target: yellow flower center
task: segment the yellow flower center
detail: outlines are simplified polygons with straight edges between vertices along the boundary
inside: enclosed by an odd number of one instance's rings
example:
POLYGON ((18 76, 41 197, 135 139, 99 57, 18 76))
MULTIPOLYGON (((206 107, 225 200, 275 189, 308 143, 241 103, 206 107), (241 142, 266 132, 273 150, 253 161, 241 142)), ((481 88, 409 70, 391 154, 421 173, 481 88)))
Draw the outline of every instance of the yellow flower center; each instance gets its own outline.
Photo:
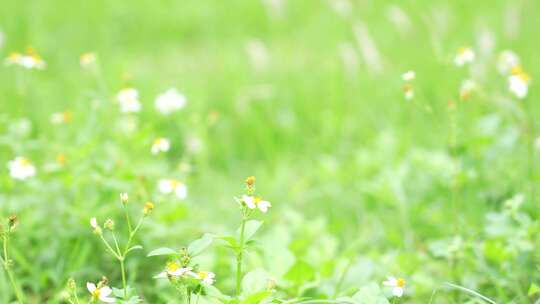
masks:
POLYGON ((25 158, 21 159, 20 162, 21 166, 26 167, 31 165, 29 160, 25 158))
POLYGON ((100 295, 100 290, 101 289, 97 288, 92 292, 91 293, 93 298, 95 299, 99 299, 100 295))
POLYGON ((400 279, 397 279, 396 285, 399 287, 404 287, 406 283, 406 281, 402 278, 398 278, 400 279))
POLYGON ((177 271, 180 267, 177 263, 173 262, 171 262, 167 264, 167 271, 169 272, 173 272, 177 271))
POLYGON ((203 280, 207 278, 208 276, 208 272, 206 272, 202 271, 204 272, 199 272, 198 274, 201 280, 203 280))
POLYGON ((254 200, 254 204, 257 205, 262 201, 262 198, 260 197, 255 197, 254 200))
POLYGON ((403 86, 403 90, 406 94, 407 93, 412 91, 412 86, 409 84, 407 84, 403 86))

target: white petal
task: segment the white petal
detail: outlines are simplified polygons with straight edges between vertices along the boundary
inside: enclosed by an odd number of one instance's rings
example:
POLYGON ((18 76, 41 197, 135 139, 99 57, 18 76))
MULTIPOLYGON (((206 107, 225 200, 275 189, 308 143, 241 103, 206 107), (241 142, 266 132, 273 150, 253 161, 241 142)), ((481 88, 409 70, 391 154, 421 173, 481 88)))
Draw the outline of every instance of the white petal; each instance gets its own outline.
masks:
POLYGON ((397 297, 401 297, 403 295, 404 289, 401 287, 394 287, 392 291, 393 295, 397 297))
POLYGON ((176 196, 180 199, 185 199, 187 196, 187 186, 185 184, 181 184, 176 187, 175 192, 176 196))
POLYGON ((255 198, 251 196, 244 195, 242 198, 242 199, 249 209, 254 209, 256 208, 256 204, 254 202, 255 198))
POLYGON ((266 213, 271 206, 271 203, 267 201, 260 201, 257 205, 260 211, 264 213, 266 213))
POLYGON ((395 277, 389 276, 388 276, 386 281, 383 282, 383 285, 388 286, 396 286, 397 284, 397 279, 395 277))
POLYGON ((91 227, 96 228, 97 228, 98 224, 97 223, 97 219, 94 217, 90 219, 90 223, 91 227))
POLYGON ((90 293, 94 292, 97 289, 95 284, 90 282, 87 282, 87 288, 90 293))
POLYGON ((105 287, 100 288, 100 298, 101 296, 105 297, 109 296, 112 292, 111 288, 107 286, 103 286, 105 287))
POLYGON ((108 303, 113 303, 117 300, 114 298, 104 297, 100 297, 100 301, 108 303))

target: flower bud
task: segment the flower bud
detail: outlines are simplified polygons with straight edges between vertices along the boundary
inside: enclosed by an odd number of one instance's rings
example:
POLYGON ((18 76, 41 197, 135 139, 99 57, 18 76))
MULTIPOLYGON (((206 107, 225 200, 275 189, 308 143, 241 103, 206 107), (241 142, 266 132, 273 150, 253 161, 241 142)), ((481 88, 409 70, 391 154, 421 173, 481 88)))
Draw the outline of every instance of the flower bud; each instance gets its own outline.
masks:
POLYGON ((124 203, 124 205, 128 203, 129 197, 127 193, 123 192, 124 193, 120 193, 120 199, 122 203, 123 205, 124 203))
POLYGON ((115 223, 114 222, 112 219, 107 219, 104 224, 104 228, 109 230, 112 231, 114 230, 115 223))
POLYGON ((73 278, 69 278, 67 282, 66 286, 68 290, 73 291, 76 289, 76 283, 74 279, 73 278))
POLYGON ((8 230, 9 232, 13 231, 16 227, 18 223, 18 220, 16 215, 10 215, 8 219, 8 230))
POLYGON ((256 178, 255 176, 250 176, 245 180, 245 184, 249 187, 251 187, 255 184, 256 178))
POLYGON ((143 214, 146 215, 150 214, 153 210, 154 208, 154 204, 151 202, 146 202, 143 209, 143 214))

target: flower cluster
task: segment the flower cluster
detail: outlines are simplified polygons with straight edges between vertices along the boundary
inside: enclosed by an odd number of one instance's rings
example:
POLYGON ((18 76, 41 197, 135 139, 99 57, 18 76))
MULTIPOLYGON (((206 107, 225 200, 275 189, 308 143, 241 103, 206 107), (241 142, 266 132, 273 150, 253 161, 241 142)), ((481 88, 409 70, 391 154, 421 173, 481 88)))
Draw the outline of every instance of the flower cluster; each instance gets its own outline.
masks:
POLYGON ((16 65, 28 69, 34 69, 41 70, 45 68, 46 64, 44 60, 36 53, 34 49, 28 47, 26 54, 16 52, 12 53, 7 57, 5 61, 6 65, 16 65))
POLYGON ((36 169, 32 163, 28 159, 24 157, 19 156, 14 159, 8 162, 8 167, 10 174, 10 176, 14 179, 20 180, 24 180, 29 178, 35 176, 36 172, 36 169))
POLYGON ((455 57, 454 58, 454 62, 456 66, 460 67, 471 63, 475 60, 476 56, 475 52, 470 48, 468 47, 461 47, 463 48, 459 48, 457 53, 455 57))

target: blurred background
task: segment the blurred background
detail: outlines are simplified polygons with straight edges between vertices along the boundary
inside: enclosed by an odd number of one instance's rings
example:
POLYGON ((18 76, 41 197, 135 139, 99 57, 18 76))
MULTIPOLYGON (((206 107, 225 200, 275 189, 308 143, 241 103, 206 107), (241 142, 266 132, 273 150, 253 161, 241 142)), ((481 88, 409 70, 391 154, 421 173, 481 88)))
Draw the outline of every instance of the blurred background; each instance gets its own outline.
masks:
MULTIPOLYGON (((88 225, 91 217, 116 219, 117 229, 124 229, 118 192, 128 192, 133 215, 137 215, 145 201, 155 201, 156 209, 143 227, 137 241, 145 247, 128 260, 128 279, 150 303, 167 303, 175 292, 151 277, 163 269, 164 259, 146 257, 146 252, 158 247, 180 248, 207 232, 219 234, 234 232, 241 218, 234 197, 243 194, 245 177, 256 175, 258 192, 273 204, 260 235, 260 250, 249 256, 248 269, 264 268, 276 282, 283 297, 302 296, 324 298, 349 294, 364 284, 381 281, 388 275, 403 276, 409 282, 404 303, 465 303, 469 298, 439 288, 446 281, 469 287, 503 303, 532 303, 536 293, 527 295, 532 283, 540 284, 537 215, 538 153, 533 144, 539 93, 535 84, 540 66, 537 38, 540 25, 540 7, 538 1, 369 1, 359 0, 101 1, 6 1, 0 11, 0 54, 3 58, 31 47, 47 62, 44 71, 24 71, 11 66, 0 66, 0 159, 2 164, 22 154, 36 165, 37 176, 24 182, 12 180, 4 164, 0 174, 0 215, 17 214, 21 221, 12 245, 17 275, 31 303, 57 303, 68 277, 76 278, 82 291, 86 281, 96 281, 104 274, 119 287, 120 272, 88 225), (507 48, 517 53, 533 79, 526 99, 518 101, 508 93, 506 79, 497 72, 498 55, 507 48), (185 109, 165 117, 155 110, 154 99, 169 88, 175 88, 187 97, 185 109), (143 109, 138 114, 121 114, 115 94, 125 87, 138 88, 143 109), (186 182, 189 194, 185 201, 158 192, 158 180, 172 177, 186 182), (468 67, 456 67, 453 59, 461 46, 475 49, 476 61, 468 67), (404 99, 402 73, 415 70, 414 100, 404 99), (156 156, 149 152, 155 137, 169 137, 172 150, 156 156), (97 53, 97 68, 89 72, 78 64, 81 53, 97 53), (459 99, 462 80, 473 79, 478 87, 466 100, 459 99), (51 114, 68 112, 69 119, 59 124, 51 124, 51 114), (300 276, 290 275, 292 269, 301 269, 300 276)), ((217 245, 200 258, 203 265, 217 273, 217 286, 224 291, 234 290, 233 254, 217 245)), ((11 294, 6 276, 0 274, 0 302, 7 304, 11 294)))

